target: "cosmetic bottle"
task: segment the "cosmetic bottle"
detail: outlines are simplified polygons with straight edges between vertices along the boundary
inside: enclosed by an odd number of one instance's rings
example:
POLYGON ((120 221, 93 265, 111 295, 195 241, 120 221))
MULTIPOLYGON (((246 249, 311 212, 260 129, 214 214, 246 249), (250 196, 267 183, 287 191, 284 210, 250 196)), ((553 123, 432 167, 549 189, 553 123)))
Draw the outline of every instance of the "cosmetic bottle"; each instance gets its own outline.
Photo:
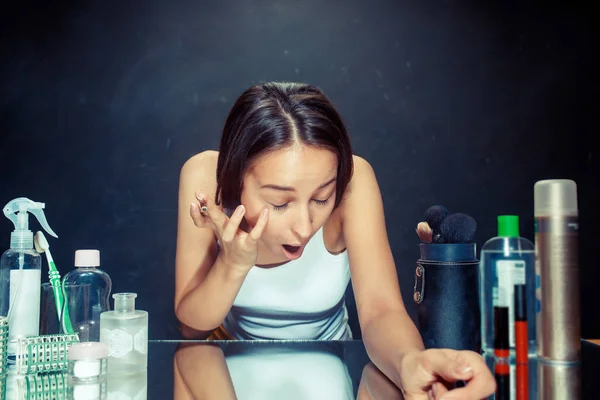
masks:
POLYGON ((538 284, 536 293, 539 305, 538 314, 538 341, 537 354, 541 361, 562 362, 578 362, 580 358, 581 339, 580 332, 580 300, 578 246, 578 218, 577 187, 575 181, 563 179, 551 179, 536 182, 534 186, 534 198, 536 269, 538 284))
POLYGON ((498 225, 498 235, 490 239, 482 246, 480 258, 480 298, 482 322, 481 326, 482 348, 483 352, 492 354, 496 353, 500 357, 515 357, 515 285, 526 285, 527 348, 527 352, 530 357, 536 354, 536 315, 535 292, 535 245, 529 240, 519 236, 519 217, 514 215, 502 215, 497 217, 498 225), (508 312, 508 325, 496 326, 498 312, 508 312), (506 349, 495 349, 495 339, 507 336, 508 340, 506 349), (507 332, 495 332, 499 329, 507 330, 507 332))
MULTIPOLYGON (((110 276, 104 271, 99 268, 100 264, 100 254, 99 250, 77 250, 75 253, 75 269, 67 273, 63 279, 63 290, 70 286, 89 285, 86 298, 77 299, 78 302, 83 302, 86 304, 79 304, 80 314, 85 316, 84 321, 79 321, 78 332, 80 336, 80 341, 85 341, 96 342, 100 341, 100 315, 104 312, 110 310, 110 295, 112 287, 112 282, 110 276), (85 330, 81 327, 85 325, 85 330)), ((77 321, 72 321, 72 324, 77 325, 77 321)), ((70 299, 66 299, 67 304, 70 299)))
POLYGON ((135 309, 135 303, 136 293, 117 293, 112 296, 114 300, 114 310, 103 312, 100 317, 100 341, 109 345, 108 374, 129 374, 147 370, 148 328, 148 312, 135 309))
POLYGON ((39 335, 41 294, 41 273, 42 257, 34 247, 34 234, 29 228, 29 214, 33 214, 46 232, 53 236, 57 237, 48 224, 44 212, 45 204, 21 197, 11 200, 3 209, 4 215, 13 222, 15 228, 10 237, 10 248, 4 252, 0 258, 0 315, 8 318, 8 349, 9 363, 13 363, 18 345, 18 340, 26 337, 39 335))

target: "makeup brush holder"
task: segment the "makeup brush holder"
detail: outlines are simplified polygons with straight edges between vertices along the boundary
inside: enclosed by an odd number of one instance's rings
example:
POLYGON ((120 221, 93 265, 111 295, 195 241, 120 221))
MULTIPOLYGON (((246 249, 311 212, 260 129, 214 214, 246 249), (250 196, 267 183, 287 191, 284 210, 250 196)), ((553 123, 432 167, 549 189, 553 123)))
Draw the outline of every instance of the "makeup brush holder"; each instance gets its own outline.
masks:
POLYGON ((420 243, 420 257, 417 261, 413 299, 417 303, 419 330, 426 348, 448 348, 458 350, 471 350, 481 354, 481 348, 478 261, 476 257, 476 243, 462 244, 440 244, 420 243))

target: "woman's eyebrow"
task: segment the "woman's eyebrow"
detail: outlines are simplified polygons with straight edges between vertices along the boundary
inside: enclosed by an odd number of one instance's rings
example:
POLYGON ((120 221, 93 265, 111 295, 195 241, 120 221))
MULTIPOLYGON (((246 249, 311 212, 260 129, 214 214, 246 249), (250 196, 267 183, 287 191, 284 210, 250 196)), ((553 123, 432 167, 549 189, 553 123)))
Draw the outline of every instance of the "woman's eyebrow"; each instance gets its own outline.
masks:
MULTIPOLYGON (((260 187, 260 189, 264 189, 264 188, 277 190, 284 191, 288 191, 295 192, 296 190, 294 187, 277 185, 275 184, 266 184, 260 187)), ((320 185, 316 190, 319 190, 324 188, 330 185, 336 181, 337 177, 333 177, 333 178, 326 182, 320 185)))

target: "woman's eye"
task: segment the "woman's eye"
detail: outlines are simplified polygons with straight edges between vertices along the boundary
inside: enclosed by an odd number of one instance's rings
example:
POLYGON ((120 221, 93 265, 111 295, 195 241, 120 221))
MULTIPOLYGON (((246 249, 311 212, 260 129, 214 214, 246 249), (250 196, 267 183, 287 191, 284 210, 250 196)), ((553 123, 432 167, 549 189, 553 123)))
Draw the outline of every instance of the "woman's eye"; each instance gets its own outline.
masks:
POLYGON ((289 203, 284 203, 286 204, 278 205, 274 205, 274 204, 272 205, 275 210, 280 211, 281 211, 287 208, 288 204, 289 203))
MULTIPOLYGON (((275 204, 271 204, 275 211, 282 211, 286 209, 288 207, 289 203, 285 203, 283 204, 277 205, 275 204)), ((313 200, 317 205, 321 206, 325 206, 329 202, 330 198, 328 198, 324 200, 314 199, 313 200)))

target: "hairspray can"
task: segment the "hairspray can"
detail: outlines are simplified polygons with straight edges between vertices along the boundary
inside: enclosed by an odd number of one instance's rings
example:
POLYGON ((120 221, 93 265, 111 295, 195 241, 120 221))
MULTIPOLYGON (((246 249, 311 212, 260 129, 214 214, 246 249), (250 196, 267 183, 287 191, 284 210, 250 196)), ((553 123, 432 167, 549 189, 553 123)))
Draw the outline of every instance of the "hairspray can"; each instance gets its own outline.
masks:
POLYGON ((580 357, 580 302, 578 252, 578 218, 577 187, 575 181, 562 179, 537 181, 534 186, 534 208, 535 226, 537 321, 537 354, 541 362, 578 362, 580 357))

